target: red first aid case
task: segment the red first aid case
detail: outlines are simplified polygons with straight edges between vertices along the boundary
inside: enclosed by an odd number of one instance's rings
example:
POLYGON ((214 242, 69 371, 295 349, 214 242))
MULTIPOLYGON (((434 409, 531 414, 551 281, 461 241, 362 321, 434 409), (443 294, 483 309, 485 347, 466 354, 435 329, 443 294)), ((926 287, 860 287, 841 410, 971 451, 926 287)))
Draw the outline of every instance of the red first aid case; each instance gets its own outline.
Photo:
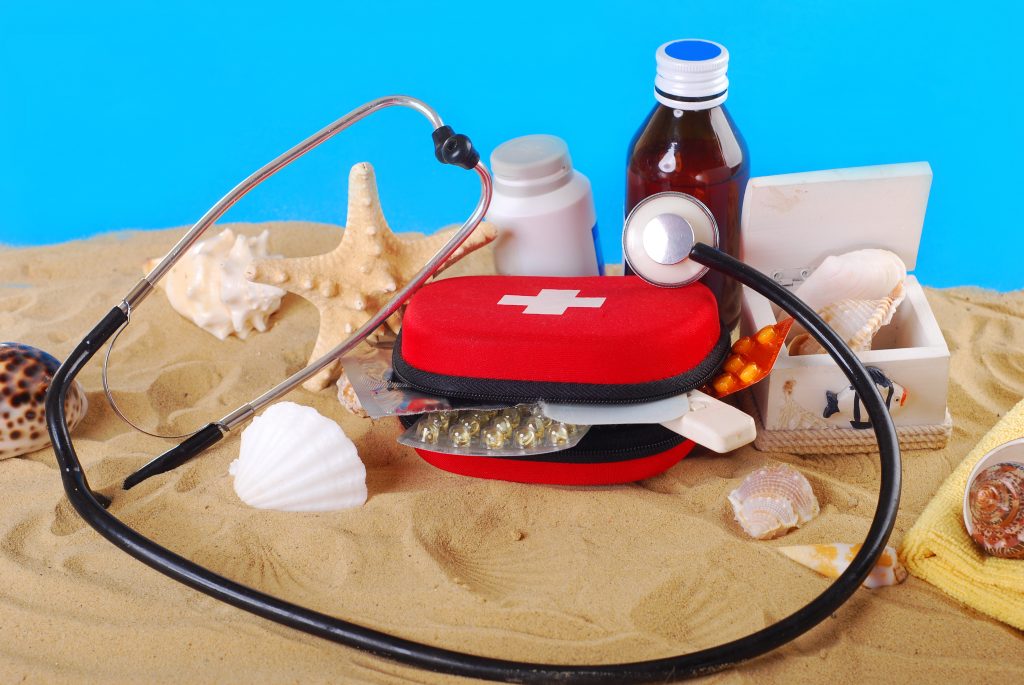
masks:
MULTIPOLYGON (((636 277, 570 277, 474 276, 439 280, 420 289, 409 301, 392 358, 397 379, 425 392, 458 399, 511 404, 540 400, 600 404, 646 402, 673 396, 704 385, 715 375, 729 351, 729 338, 721 328, 716 300, 705 286, 697 284, 672 289, 655 287, 636 277)), ((421 457, 439 468, 471 476, 517 481, 581 485, 626 482, 656 475, 682 459, 694 445, 660 426, 595 426, 578 446, 567 450, 520 459, 465 456, 417 450, 421 457)))
POLYGON ((475 276, 438 280, 420 289, 409 301, 393 356, 394 373, 415 388, 448 397, 500 402, 554 401, 588 403, 628 403, 660 400, 702 386, 715 374, 729 350, 729 337, 721 330, 716 300, 705 286, 697 284, 672 289, 655 287, 636 277, 571 277, 475 276))

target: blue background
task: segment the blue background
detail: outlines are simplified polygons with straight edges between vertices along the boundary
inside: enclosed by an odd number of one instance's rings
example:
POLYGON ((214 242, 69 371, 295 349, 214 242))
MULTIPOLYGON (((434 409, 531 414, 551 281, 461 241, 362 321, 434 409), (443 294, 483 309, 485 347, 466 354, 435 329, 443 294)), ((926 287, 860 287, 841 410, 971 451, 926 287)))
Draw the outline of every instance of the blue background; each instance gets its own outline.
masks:
MULTIPOLYGON (((707 37, 724 43, 731 51, 729 108, 749 144, 755 175, 918 160, 931 161, 935 176, 917 272, 927 285, 975 284, 1004 289, 1024 287, 1020 264, 1024 243, 1014 208, 1024 142, 1019 121, 1021 104, 1020 5, 919 2, 542 2, 287 2, 264 8, 251 1, 148 3, 31 3, 0 0, 0 243, 29 244, 57 242, 115 229, 189 225, 243 176, 296 142, 365 100, 400 91, 425 99, 487 154, 503 140, 528 133, 549 132, 567 139, 576 164, 593 182, 607 261, 619 259, 626 143, 653 103, 654 50, 662 42, 679 37, 707 37)), ((476 197, 474 176, 432 162, 427 123, 408 111, 388 111, 330 142, 257 189, 228 214, 225 220, 305 219, 343 224, 347 169, 365 158, 376 165, 386 213, 395 229, 428 230, 463 219, 476 197)))

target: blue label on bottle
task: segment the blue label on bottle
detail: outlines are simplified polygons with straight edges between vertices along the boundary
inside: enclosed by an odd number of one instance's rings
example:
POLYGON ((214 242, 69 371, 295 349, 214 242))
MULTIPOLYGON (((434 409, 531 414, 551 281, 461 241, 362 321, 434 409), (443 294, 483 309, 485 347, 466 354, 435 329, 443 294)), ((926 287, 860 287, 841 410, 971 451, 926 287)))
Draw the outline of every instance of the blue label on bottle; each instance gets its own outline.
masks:
POLYGON ((717 45, 708 41, 700 40, 680 40, 667 45, 664 52, 671 58, 688 61, 703 61, 715 58, 722 53, 722 49, 717 45))
POLYGON ((599 236, 598 225, 596 222, 592 229, 592 239, 594 244, 597 262, 598 274, 602 276, 605 276, 603 255, 599 236))

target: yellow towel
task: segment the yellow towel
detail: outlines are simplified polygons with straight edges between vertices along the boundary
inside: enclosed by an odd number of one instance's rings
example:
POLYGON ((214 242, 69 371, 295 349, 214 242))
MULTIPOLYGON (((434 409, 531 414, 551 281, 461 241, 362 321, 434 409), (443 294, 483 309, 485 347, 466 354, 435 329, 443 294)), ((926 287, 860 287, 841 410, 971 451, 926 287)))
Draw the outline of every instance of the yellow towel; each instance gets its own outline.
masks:
POLYGON ((986 555, 975 544, 968 535, 962 521, 962 504, 968 476, 975 465, 987 452, 1004 443, 1024 436, 1024 401, 1021 401, 996 424, 941 486, 903 541, 900 552, 906 566, 912 574, 933 584, 946 593, 973 608, 1024 631, 1024 560, 1002 559, 986 555))

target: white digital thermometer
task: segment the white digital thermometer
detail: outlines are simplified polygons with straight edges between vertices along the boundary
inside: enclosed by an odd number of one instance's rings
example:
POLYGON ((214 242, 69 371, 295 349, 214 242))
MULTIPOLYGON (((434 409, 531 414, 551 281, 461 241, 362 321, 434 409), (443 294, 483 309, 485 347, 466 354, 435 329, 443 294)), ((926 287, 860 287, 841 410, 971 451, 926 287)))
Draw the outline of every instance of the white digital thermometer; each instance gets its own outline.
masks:
POLYGON ((646 423, 660 424, 680 435, 716 452, 723 453, 736 449, 752 442, 756 436, 756 427, 752 417, 736 408, 697 390, 662 400, 640 404, 610 405, 557 404, 543 401, 539 403, 544 414, 555 421, 585 425, 636 424, 646 423))

